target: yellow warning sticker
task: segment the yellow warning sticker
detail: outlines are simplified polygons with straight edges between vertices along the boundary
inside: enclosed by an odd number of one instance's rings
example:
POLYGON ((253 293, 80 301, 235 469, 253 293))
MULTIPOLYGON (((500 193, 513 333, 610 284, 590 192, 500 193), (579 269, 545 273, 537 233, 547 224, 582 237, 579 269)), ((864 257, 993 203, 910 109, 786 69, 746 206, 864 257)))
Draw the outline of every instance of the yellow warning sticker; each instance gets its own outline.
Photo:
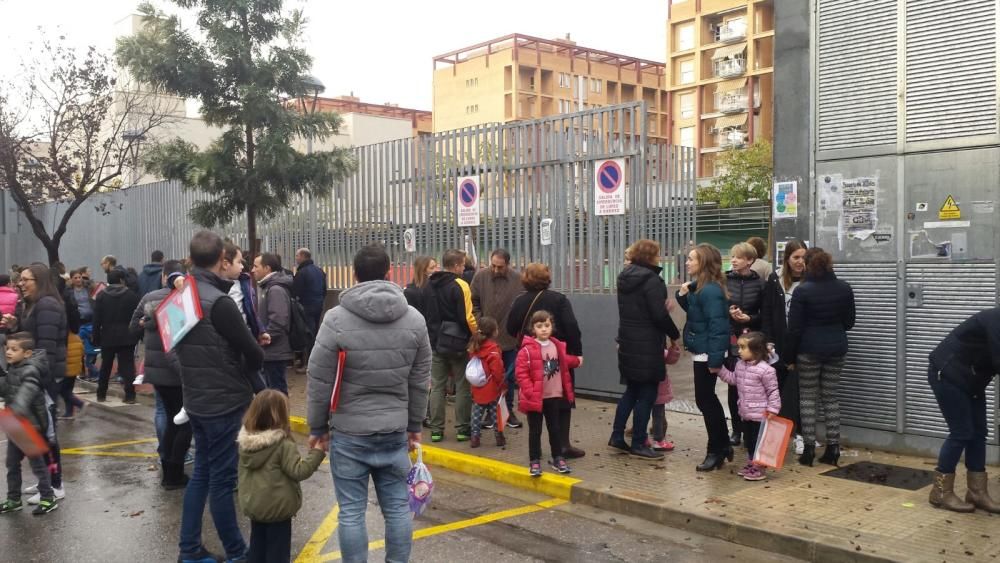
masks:
POLYGON ((952 195, 949 195, 939 210, 939 220, 956 220, 961 218, 961 212, 952 195))

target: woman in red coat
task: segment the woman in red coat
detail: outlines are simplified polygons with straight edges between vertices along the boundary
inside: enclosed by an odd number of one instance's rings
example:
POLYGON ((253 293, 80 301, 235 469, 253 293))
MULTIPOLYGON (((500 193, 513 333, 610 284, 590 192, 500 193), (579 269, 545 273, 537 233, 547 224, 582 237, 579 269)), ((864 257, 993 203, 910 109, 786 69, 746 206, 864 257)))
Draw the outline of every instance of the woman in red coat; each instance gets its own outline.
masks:
POLYGON ((515 374, 519 389, 519 410, 527 415, 529 430, 529 473, 536 477, 541 475, 541 434, 543 417, 547 428, 552 456, 551 467, 560 473, 570 473, 570 469, 562 455, 563 447, 559 426, 560 409, 563 404, 574 401, 574 392, 570 371, 581 366, 583 361, 582 357, 569 355, 563 342, 551 337, 554 327, 553 314, 540 309, 531 316, 530 326, 531 336, 525 336, 517 358, 515 374))

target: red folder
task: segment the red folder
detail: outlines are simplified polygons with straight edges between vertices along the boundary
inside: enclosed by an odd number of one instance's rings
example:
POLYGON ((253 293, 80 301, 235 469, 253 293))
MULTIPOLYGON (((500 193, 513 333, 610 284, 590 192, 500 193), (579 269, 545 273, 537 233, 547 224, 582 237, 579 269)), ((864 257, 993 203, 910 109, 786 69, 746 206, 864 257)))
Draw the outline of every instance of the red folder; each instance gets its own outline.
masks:
POLYGON ((766 418, 762 421, 753 462, 758 465, 778 469, 782 468, 790 437, 794 428, 794 422, 788 419, 774 415, 766 418))
POLYGON ((336 411, 339 401, 345 369, 346 357, 346 350, 340 349, 338 352, 336 373, 331 396, 330 407, 330 413, 334 413, 336 411))
POLYGON ((36 458, 46 453, 49 449, 46 441, 31 424, 28 420, 16 414, 8 408, 0 410, 0 428, 17 447, 29 458, 36 458))

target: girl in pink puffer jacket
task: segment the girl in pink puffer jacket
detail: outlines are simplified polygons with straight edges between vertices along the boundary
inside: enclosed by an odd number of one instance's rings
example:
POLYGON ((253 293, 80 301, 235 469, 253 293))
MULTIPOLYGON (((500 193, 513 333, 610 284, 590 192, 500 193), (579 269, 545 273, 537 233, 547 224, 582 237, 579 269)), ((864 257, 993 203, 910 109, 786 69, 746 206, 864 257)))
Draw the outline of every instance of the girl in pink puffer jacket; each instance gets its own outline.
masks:
POLYGON ((749 481, 760 481, 766 478, 765 469, 752 463, 762 420, 780 412, 781 402, 776 373, 773 367, 767 363, 768 352, 766 336, 759 332, 749 332, 739 337, 738 342, 740 359, 732 369, 724 365, 717 376, 727 383, 736 386, 739 397, 738 401, 739 415, 743 421, 744 442, 748 451, 748 462, 737 474, 749 481))

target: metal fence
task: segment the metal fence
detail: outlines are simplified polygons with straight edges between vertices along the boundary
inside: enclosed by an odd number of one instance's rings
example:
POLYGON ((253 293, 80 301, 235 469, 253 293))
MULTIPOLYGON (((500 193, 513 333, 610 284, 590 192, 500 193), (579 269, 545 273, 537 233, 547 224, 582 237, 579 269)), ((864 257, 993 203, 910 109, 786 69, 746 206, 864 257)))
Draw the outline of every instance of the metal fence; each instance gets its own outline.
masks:
MULTIPOLYGON (((639 102, 508 124, 489 124, 355 148, 357 172, 322 198, 304 198, 258 228, 263 250, 279 253, 289 261, 298 247, 310 247, 315 263, 326 270, 331 288, 353 285, 352 257, 359 247, 374 241, 386 245, 392 259, 392 280, 404 284, 410 279, 410 265, 416 255, 440 256, 448 247, 472 251, 484 262, 492 248, 508 248, 517 268, 537 260, 551 265, 554 286, 570 293, 612 293, 627 244, 641 237, 657 240, 664 249, 666 278, 671 280, 681 271, 685 249, 695 235, 695 149, 651 143, 646 136, 646 104, 639 102), (614 158, 624 158, 625 215, 599 216, 594 213, 594 170, 597 162, 614 158), (473 176, 480 183, 480 226, 457 227, 458 179, 473 176), (551 244, 541 244, 540 229, 544 219, 551 219, 551 244), (414 235, 415 251, 406 251, 403 236, 411 228, 414 235)), ((96 265, 102 254, 116 254, 125 265, 142 264, 155 247, 170 256, 186 256, 186 241, 196 228, 185 215, 202 195, 165 181, 96 197, 74 217, 61 254, 68 265, 96 265)), ((42 259, 45 255, 24 224, 12 244, 4 244, 6 263, 42 259)), ((219 229, 242 245, 247 243, 243 221, 219 229)), ((53 216, 60 204, 52 203, 41 212, 53 216)))

